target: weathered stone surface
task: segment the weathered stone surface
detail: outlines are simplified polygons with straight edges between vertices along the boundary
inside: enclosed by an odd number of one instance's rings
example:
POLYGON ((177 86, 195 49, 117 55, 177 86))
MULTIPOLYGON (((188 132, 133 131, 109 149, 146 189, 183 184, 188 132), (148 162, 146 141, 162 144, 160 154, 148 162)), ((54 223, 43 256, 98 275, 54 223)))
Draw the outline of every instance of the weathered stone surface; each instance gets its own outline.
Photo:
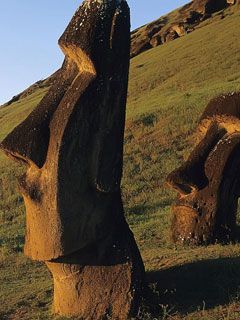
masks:
POLYGON ((236 216, 238 203, 238 199, 240 195, 240 176, 239 172, 240 158, 240 94, 234 93, 235 94, 224 95, 210 101, 203 114, 200 120, 196 135, 193 137, 199 141, 187 160, 181 167, 174 171, 168 176, 167 181, 169 185, 178 191, 179 196, 175 206, 173 208, 173 218, 172 231, 174 241, 198 244, 205 243, 213 243, 217 241, 227 241, 235 239, 237 230, 236 221, 236 216))
POLYGON ((183 24, 176 24, 178 25, 173 25, 172 28, 173 31, 176 32, 179 37, 184 36, 186 33, 186 31, 183 24))
POLYGON ((179 38, 179 36, 175 30, 171 29, 167 31, 166 34, 163 35, 164 41, 164 42, 168 42, 173 40, 177 38, 179 38))
POLYGON ((133 57, 140 54, 141 53, 146 51, 147 50, 151 49, 152 47, 150 43, 150 37, 148 36, 144 36, 140 39, 137 39, 132 42, 131 49, 131 57, 133 57))
POLYGON ((156 34, 150 41, 150 45, 153 47, 155 47, 161 44, 162 42, 162 38, 160 34, 156 34))
POLYGON ((185 5, 181 8, 174 14, 174 18, 167 16, 162 17, 155 21, 136 30, 132 32, 131 37, 131 58, 145 51, 169 41, 171 41, 177 38, 185 35, 195 30, 196 27, 204 20, 211 18, 213 14, 219 11, 223 10, 227 8, 231 5, 235 5, 237 1, 231 0, 193 0, 185 5))
POLYGON ((227 4, 227 0, 207 0, 204 6, 204 13, 208 14, 212 14, 213 13, 221 10, 227 7, 228 3, 227 4))
POLYGON ((53 262, 47 262, 47 265, 53 275, 54 281, 54 305, 56 313, 67 315, 81 315, 82 319, 104 319, 108 316, 112 319, 127 319, 130 315, 134 315, 138 310, 140 300, 139 289, 142 285, 143 266, 134 240, 126 224, 126 228, 116 228, 113 243, 110 237, 103 243, 90 247, 66 257, 60 258, 53 262))
POLYGON ((100 0, 85 0, 76 13, 59 41, 60 46, 66 56, 62 68, 55 76, 54 83, 47 94, 29 117, 11 132, 1 144, 1 149, 12 158, 25 164, 27 168, 26 174, 20 179, 20 189, 23 195, 26 207, 26 231, 25 254, 36 260, 46 261, 47 265, 53 274, 55 287, 54 292, 55 311, 61 314, 76 315, 85 319, 101 319, 107 314, 112 315, 114 319, 125 319, 136 311, 141 291, 144 271, 143 264, 132 234, 124 218, 120 187, 122 172, 123 140, 129 65, 130 35, 129 9, 125 0, 104 1, 100 0))

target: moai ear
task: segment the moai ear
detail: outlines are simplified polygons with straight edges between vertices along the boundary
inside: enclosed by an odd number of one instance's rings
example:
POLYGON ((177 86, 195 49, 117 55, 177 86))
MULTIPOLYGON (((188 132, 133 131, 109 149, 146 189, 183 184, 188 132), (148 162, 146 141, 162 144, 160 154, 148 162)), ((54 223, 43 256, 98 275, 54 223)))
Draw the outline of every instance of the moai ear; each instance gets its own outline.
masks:
POLYGON ((113 192, 120 188, 120 184, 122 173, 122 162, 124 126, 120 125, 125 123, 125 109, 127 93, 128 73, 129 63, 125 62, 129 61, 130 49, 130 36, 127 40, 125 36, 129 35, 130 21, 126 17, 128 14, 128 7, 125 1, 124 1, 121 8, 117 9, 113 17, 110 39, 111 58, 109 60, 108 74, 106 79, 106 83, 108 80, 108 86, 106 86, 105 98, 102 107, 106 110, 107 116, 105 116, 105 120, 101 122, 101 126, 100 131, 102 132, 98 147, 98 156, 96 159, 96 173, 95 182, 97 189, 106 192, 113 192), (125 15, 121 14, 120 10, 125 13, 125 15))
POLYGON ((236 159, 236 155, 239 155, 240 137, 240 132, 230 133, 230 134, 226 133, 219 141, 215 147, 211 152, 208 157, 205 163, 205 171, 208 178, 212 184, 223 185, 227 181, 231 181, 235 180, 235 177, 239 177, 238 170, 238 166, 234 167, 232 164, 237 162, 239 164, 240 160, 236 159), (231 168, 231 170, 227 172, 227 177, 225 173, 227 167, 231 168))

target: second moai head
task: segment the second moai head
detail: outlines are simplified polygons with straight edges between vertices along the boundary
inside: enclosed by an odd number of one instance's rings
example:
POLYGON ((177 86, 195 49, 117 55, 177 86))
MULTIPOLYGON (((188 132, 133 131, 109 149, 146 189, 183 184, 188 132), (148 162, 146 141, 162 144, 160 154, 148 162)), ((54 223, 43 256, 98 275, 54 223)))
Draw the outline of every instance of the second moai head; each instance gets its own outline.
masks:
POLYGON ((235 94, 224 95, 214 99, 207 106, 200 120, 197 131, 194 137, 198 142, 187 160, 182 166, 172 172, 167 179, 168 184, 178 192, 178 198, 173 208, 172 236, 175 242, 182 242, 195 244, 212 243, 219 241, 224 242, 235 239, 237 230, 236 219, 238 200, 240 192, 240 94, 234 93, 235 94))

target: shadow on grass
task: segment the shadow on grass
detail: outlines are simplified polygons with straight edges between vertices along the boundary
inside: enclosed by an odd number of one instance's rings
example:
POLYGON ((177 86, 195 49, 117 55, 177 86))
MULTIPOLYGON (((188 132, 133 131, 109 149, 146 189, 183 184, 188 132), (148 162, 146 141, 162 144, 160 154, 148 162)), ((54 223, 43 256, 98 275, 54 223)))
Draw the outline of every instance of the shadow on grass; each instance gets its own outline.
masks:
POLYGON ((162 306, 166 306, 173 311, 183 315, 192 312, 205 309, 211 309, 219 305, 226 305, 239 297, 240 293, 240 258, 219 258, 219 259, 200 261, 188 264, 154 272, 147 273, 147 280, 149 284, 149 289, 146 295, 146 301, 147 309, 154 315, 160 313, 162 306))
POLYGON ((127 215, 131 215, 138 216, 145 215, 149 213, 156 212, 156 211, 165 207, 170 207, 172 204, 172 199, 164 199, 161 201, 159 201, 152 204, 139 204, 129 207, 125 208, 125 211, 127 215))

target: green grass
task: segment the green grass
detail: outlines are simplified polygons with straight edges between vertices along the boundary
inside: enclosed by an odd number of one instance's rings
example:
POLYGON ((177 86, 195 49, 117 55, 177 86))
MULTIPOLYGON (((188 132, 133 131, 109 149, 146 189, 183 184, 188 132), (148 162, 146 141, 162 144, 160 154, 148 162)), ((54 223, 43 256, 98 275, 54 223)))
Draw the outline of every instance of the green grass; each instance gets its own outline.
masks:
MULTIPOLYGON (((198 248, 175 246, 170 241, 170 208, 176 195, 166 188, 164 182, 167 174, 181 163, 191 149, 190 135, 195 127, 198 119, 209 99, 221 93, 240 90, 240 42, 239 38, 240 16, 237 12, 228 15, 223 21, 217 18, 211 23, 182 38, 148 51, 131 60, 130 80, 128 98, 124 156, 124 171, 122 186, 126 216, 133 230, 143 257, 149 282, 149 292, 143 307, 141 319, 186 319, 231 320, 240 318, 240 304, 239 300, 240 290, 240 244, 225 246, 218 245, 198 248)), ((24 205, 21 197, 17 192, 16 178, 22 172, 21 168, 9 161, 1 154, 0 159, 0 284, 0 319, 61 319, 51 314, 52 284, 51 277, 44 264, 32 262, 23 256, 22 251, 24 240, 24 205)), ((40 89, 30 96, 8 107, 0 109, 0 139, 25 118, 45 93, 46 89, 40 89)))

